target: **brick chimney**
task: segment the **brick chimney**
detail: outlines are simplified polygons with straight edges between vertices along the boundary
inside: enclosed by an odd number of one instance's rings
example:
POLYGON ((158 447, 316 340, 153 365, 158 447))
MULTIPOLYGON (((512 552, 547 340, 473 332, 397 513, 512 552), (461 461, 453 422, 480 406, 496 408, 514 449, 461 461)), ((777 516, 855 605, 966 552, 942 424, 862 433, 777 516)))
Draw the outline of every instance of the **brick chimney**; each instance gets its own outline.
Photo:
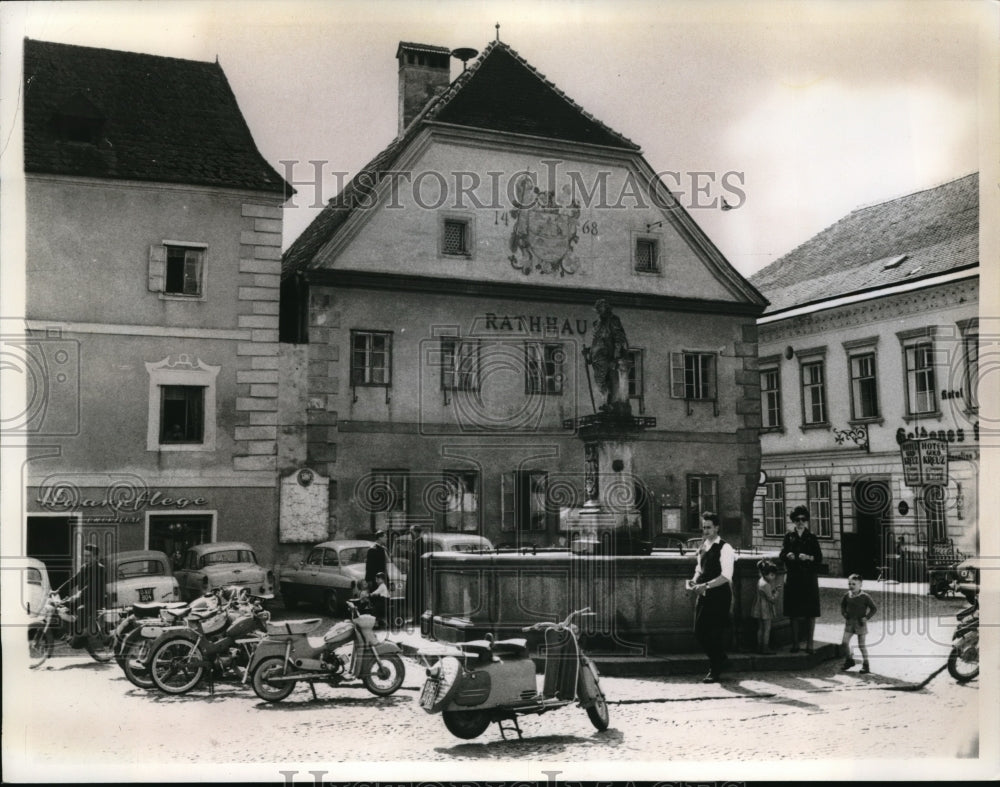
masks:
POLYGON ((449 86, 451 56, 449 48, 414 43, 400 42, 396 54, 399 65, 399 133, 401 133, 425 106, 429 100, 449 86))

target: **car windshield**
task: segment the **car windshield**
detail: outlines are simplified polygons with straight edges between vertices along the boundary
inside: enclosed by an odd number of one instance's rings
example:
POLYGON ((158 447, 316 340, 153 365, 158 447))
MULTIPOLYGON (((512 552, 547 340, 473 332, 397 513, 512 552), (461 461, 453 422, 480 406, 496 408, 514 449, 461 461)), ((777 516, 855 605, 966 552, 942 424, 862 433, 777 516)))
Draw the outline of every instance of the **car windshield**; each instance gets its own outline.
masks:
POLYGON ((365 546, 359 546, 357 547, 344 548, 339 551, 340 564, 350 564, 365 563, 369 547, 365 546))
POLYGON ((236 563, 256 563, 254 553, 248 550, 236 549, 213 552, 203 555, 201 559, 201 567, 217 564, 236 563))
POLYGON ((165 576, 169 574, 162 562, 154 559, 146 559, 144 560, 136 560, 119 563, 117 567, 117 574, 120 579, 143 576, 165 576))

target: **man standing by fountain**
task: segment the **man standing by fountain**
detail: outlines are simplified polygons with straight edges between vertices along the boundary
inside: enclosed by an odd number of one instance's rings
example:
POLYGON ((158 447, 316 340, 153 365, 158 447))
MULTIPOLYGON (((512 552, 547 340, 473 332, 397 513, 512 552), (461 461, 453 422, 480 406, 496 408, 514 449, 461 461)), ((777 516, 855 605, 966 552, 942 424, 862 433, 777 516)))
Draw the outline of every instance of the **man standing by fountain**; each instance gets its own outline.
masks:
POLYGON ((719 681, 721 672, 728 660, 725 652, 731 624, 732 584, 735 555, 733 548, 719 536, 718 514, 706 511, 702 516, 701 528, 704 540, 698 551, 694 578, 688 582, 688 588, 697 594, 694 631, 699 644, 709 659, 710 669, 703 682, 712 683, 719 681))

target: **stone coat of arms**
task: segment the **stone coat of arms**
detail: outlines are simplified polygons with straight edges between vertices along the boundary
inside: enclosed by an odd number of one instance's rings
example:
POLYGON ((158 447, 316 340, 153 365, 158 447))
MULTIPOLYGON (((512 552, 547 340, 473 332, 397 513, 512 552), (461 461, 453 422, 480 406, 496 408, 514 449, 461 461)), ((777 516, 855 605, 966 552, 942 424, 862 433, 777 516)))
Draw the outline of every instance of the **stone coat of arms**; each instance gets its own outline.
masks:
POLYGON ((542 274, 572 274, 578 269, 578 262, 572 250, 578 241, 577 224, 580 213, 579 205, 569 196, 569 186, 564 186, 560 199, 556 199, 554 191, 540 191, 529 176, 523 174, 515 184, 516 197, 510 214, 515 220, 509 243, 511 253, 508 259, 513 267, 528 276, 533 269, 542 274))

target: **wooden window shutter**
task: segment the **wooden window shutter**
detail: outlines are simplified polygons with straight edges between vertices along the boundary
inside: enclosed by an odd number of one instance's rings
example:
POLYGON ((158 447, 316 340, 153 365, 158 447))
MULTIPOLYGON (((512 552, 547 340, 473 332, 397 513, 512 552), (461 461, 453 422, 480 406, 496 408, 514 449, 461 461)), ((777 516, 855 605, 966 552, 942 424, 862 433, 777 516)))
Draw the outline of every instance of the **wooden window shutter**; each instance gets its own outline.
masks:
POLYGON ((147 286, 149 291, 154 292, 163 292, 165 288, 166 264, 167 251, 165 246, 161 245, 151 245, 149 249, 148 266, 148 279, 147 286))
POLYGON ((685 398, 685 376, 684 353, 677 352, 673 352, 669 354, 671 359, 670 372, 670 384, 671 398, 685 398))
POLYGON ((501 530, 504 532, 513 532, 516 528, 516 499, 515 495, 516 483, 515 473, 512 471, 501 474, 501 530))
POLYGON ((709 358, 707 377, 708 398, 714 400, 718 400, 717 387, 717 374, 718 356, 713 354, 709 358))

